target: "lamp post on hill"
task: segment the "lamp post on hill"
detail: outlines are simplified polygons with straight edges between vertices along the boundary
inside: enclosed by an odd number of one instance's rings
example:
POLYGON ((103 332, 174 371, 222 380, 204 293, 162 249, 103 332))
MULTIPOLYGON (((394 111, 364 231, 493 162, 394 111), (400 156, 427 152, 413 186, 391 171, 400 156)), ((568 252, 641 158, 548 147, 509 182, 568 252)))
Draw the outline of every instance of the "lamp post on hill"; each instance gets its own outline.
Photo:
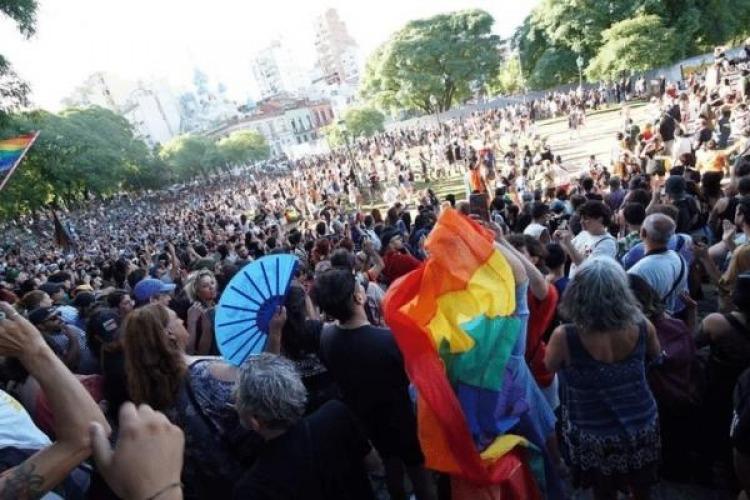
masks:
POLYGON ((579 54, 576 60, 576 63, 579 70, 579 90, 583 91, 582 90, 582 69, 584 64, 584 60, 582 56, 582 55, 579 54))
POLYGON ((430 102, 433 109, 438 126, 439 130, 440 128, 441 130, 442 126, 439 115, 438 103, 438 99, 433 95, 431 95, 430 98, 430 102))

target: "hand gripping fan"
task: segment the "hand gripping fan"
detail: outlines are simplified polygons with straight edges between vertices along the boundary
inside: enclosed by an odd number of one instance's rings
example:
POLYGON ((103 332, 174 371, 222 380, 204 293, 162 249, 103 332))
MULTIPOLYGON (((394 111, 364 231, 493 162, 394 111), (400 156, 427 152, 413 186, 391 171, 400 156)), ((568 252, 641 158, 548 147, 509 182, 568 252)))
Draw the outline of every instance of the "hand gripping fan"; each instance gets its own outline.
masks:
POLYGON ((268 333, 269 323, 277 307, 283 305, 297 265, 297 257, 287 254, 276 254, 263 257, 246 265, 231 280, 221 295, 215 317, 215 332, 217 344, 224 359, 233 365, 240 366, 249 355, 259 353, 264 347, 268 333))

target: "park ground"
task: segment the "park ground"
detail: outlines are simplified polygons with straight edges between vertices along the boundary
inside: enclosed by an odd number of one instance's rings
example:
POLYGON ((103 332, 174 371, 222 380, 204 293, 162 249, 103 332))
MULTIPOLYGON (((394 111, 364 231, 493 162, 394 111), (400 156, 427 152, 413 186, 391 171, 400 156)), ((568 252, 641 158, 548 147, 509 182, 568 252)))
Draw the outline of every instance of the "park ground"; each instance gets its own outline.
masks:
MULTIPOLYGON (((571 141, 568 129, 567 117, 548 119, 537 122, 537 129, 540 137, 545 138, 550 146, 553 154, 562 156, 563 164, 572 172, 578 172, 582 170, 589 157, 593 155, 604 165, 609 164, 610 151, 614 143, 615 133, 623 128, 623 122, 620 105, 588 113, 586 125, 580 132, 580 136, 574 136, 571 141)), ((432 188, 441 201, 447 194, 454 194, 457 199, 463 199, 465 195, 462 174, 428 183, 418 182, 414 185, 417 189, 432 188)), ((636 123, 642 124, 646 119, 646 106, 641 102, 630 104, 631 110, 631 116, 636 123)))

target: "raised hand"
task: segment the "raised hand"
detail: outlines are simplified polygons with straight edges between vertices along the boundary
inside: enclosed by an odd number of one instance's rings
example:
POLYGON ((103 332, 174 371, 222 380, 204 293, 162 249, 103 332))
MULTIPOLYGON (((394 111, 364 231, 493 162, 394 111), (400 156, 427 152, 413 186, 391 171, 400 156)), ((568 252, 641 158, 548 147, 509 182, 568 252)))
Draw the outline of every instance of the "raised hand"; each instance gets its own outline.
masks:
POLYGON ((137 407, 128 401, 121 407, 119 415, 120 429, 119 438, 113 451, 100 424, 92 423, 90 427, 90 437, 94 456, 97 466, 107 483, 118 496, 127 499, 161 498, 165 499, 182 498, 180 480, 183 462, 184 436, 182 431, 174 425, 161 413, 155 411, 147 405, 137 407))

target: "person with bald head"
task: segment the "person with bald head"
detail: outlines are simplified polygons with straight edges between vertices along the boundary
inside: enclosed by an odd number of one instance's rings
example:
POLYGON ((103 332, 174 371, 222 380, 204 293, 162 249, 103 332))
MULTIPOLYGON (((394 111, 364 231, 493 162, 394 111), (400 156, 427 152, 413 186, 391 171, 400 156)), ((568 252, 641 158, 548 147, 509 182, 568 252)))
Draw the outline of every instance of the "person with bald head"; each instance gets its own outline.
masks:
POLYGON ((665 305, 667 312, 672 315, 681 312, 684 308, 684 304, 679 300, 679 296, 688 289, 688 266, 684 259, 676 252, 668 248, 669 241, 675 233, 676 223, 672 218, 660 213, 655 213, 646 217, 641 227, 640 235, 646 251, 645 256, 629 269, 628 273, 640 276, 655 290, 665 305))

